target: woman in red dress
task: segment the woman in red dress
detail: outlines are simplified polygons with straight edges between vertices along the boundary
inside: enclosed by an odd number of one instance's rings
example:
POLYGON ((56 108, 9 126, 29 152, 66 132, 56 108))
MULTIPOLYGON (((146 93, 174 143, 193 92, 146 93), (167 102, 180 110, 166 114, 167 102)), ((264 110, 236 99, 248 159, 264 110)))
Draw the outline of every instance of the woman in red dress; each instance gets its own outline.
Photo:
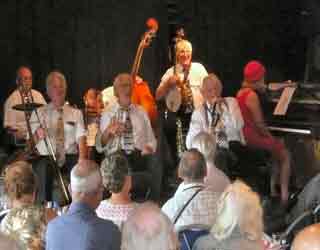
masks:
MULTIPOLYGON (((243 132, 248 146, 266 150, 270 152, 275 163, 279 164, 280 170, 280 177, 281 199, 284 204, 286 204, 288 200, 288 189, 290 174, 290 161, 289 154, 284 144, 271 135, 265 123, 260 101, 257 92, 264 92, 266 89, 264 78, 266 71, 264 66, 259 61, 251 61, 244 67, 244 80, 241 89, 237 92, 237 97, 244 121, 244 125, 243 132)), ((274 185, 271 185, 271 192, 274 193, 275 189, 274 185)))

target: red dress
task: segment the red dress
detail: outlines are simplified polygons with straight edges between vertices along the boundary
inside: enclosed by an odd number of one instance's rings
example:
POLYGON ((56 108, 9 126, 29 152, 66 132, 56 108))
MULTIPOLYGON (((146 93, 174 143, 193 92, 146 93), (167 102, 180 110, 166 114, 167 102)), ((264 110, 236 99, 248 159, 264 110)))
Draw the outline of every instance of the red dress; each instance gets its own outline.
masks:
POLYGON ((270 135, 261 134, 256 125, 251 112, 246 103, 247 97, 255 91, 249 88, 239 92, 238 91, 237 98, 242 115, 243 116, 244 124, 243 132, 247 145, 261 149, 266 150, 272 153, 272 155, 280 159, 282 158, 282 153, 285 148, 284 144, 270 135))

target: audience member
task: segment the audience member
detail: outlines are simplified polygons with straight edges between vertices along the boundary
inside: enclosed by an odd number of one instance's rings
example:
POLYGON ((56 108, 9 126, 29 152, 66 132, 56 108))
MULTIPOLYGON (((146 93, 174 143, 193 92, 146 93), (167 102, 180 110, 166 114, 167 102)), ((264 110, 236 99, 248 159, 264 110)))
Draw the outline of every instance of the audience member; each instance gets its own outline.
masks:
POLYGON ((72 197, 72 203, 67 213, 50 222, 46 234, 46 250, 99 250, 105 249, 112 250, 120 249, 120 233, 118 228, 110 221, 99 218, 94 211, 98 206, 102 198, 103 189, 102 180, 98 165, 92 161, 86 160, 81 160, 72 170, 70 176, 70 189, 72 197))
POLYGON ((193 139, 191 143, 191 148, 195 148, 202 153, 206 161, 207 170, 207 174, 204 179, 204 183, 213 191, 218 192, 223 192, 230 183, 230 179, 227 177, 223 171, 216 167, 217 162, 215 162, 216 144, 215 136, 203 131, 196 135, 193 139))
POLYGON ((34 205, 35 201, 37 188, 37 180, 30 164, 22 161, 17 161, 7 167, 5 175, 5 191, 7 192, 12 208, 1 223, 1 231, 5 234, 11 237, 24 249, 38 249, 36 250, 44 249, 45 244, 44 239, 45 230, 48 222, 56 216, 55 212, 42 206, 34 205))
POLYGON ((219 200, 217 217, 209 235, 203 236, 198 239, 197 240, 194 245, 193 250, 233 250, 237 249, 246 250, 263 250, 263 243, 262 239, 263 235, 263 214, 262 209, 258 195, 252 191, 250 187, 240 181, 235 181, 233 184, 229 185, 219 200))
POLYGON ((101 170, 103 181, 103 183, 107 190, 111 192, 111 197, 108 199, 102 201, 96 210, 98 216, 104 219, 108 219, 112 221, 121 229, 124 223, 127 219, 130 213, 137 207, 138 203, 132 201, 130 196, 130 192, 132 184, 131 176, 129 174, 129 168, 127 159, 123 156, 119 155, 115 155, 111 158, 107 158, 102 162, 101 166, 101 170))
POLYGON ((295 238, 291 247, 291 250, 320 250, 320 224, 314 224, 305 228, 301 231, 299 232, 295 238))
POLYGON ((122 235, 122 244, 121 249, 124 250, 175 250, 179 249, 179 243, 172 224, 168 217, 162 212, 158 206, 151 202, 147 202, 142 204, 136 209, 132 213, 124 224, 122 235))
POLYGON ((217 201, 221 193, 214 192, 204 186, 204 178, 206 175, 206 162, 202 154, 197 149, 192 149, 185 151, 180 161, 178 172, 179 177, 184 181, 180 184, 173 197, 171 198, 163 205, 162 210, 170 219, 175 225, 176 231, 180 227, 192 224, 212 225, 216 217, 216 209, 217 201))
POLYGON ((8 236, 3 234, 4 233, 0 233, 0 249, 3 250, 22 250, 19 246, 13 239, 8 236))

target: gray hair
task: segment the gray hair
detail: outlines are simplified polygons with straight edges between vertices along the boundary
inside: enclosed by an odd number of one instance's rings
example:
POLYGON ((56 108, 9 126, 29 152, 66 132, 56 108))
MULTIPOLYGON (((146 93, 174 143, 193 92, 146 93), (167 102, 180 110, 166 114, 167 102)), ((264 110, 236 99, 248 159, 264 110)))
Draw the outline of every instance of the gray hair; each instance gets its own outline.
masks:
POLYGON ((102 180, 98 164, 93 161, 89 160, 82 160, 76 165, 75 165, 71 171, 70 176, 70 185, 72 193, 82 193, 86 194, 96 192, 100 187, 102 180))
POLYGON ((118 84, 125 81, 129 81, 132 85, 132 76, 130 74, 126 73, 122 73, 118 74, 115 78, 113 82, 114 92, 116 97, 118 94, 118 84))
POLYGON ((53 71, 49 73, 46 79, 46 88, 47 94, 49 94, 49 90, 51 85, 52 79, 52 78, 56 77, 59 78, 59 79, 62 83, 64 86, 65 91, 67 88, 67 84, 65 76, 60 72, 58 71, 53 71))
POLYGON ((179 242, 176 234, 175 234, 173 225, 169 218, 165 215, 157 205, 151 202, 146 202, 139 206, 132 213, 124 224, 122 232, 122 241, 121 250, 137 250, 135 249, 144 250, 173 250, 178 249, 179 242))
POLYGON ((13 239, 1 232, 0 233, 0 249, 15 250, 22 250, 22 247, 18 245, 18 243, 13 239))
POLYGON ((179 174, 180 177, 184 179, 188 179, 188 181, 203 181, 203 180, 206 175, 206 162, 204 157, 201 152, 200 153, 197 149, 191 148, 183 153, 183 154, 180 161, 178 170, 179 174))
POLYGON ((194 137, 191 143, 191 148, 195 148, 196 149, 203 154, 204 157, 207 162, 214 162, 214 159, 216 151, 216 140, 215 135, 213 135, 203 131, 201 131, 194 137))

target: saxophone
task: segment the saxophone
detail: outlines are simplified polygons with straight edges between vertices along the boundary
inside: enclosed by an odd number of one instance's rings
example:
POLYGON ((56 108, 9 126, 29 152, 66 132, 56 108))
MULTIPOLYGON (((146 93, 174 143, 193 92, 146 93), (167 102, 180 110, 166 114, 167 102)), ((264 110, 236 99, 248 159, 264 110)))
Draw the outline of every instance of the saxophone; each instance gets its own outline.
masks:
POLYGON ((185 141, 183 136, 182 123, 180 118, 177 118, 176 124, 177 130, 176 136, 176 140, 177 154, 180 159, 183 153, 186 149, 185 145, 185 141))
POLYGON ((178 87, 180 91, 181 95, 181 103, 184 113, 190 113, 192 112, 194 108, 193 103, 193 96, 190 84, 190 82, 188 79, 189 72, 190 70, 190 65, 184 72, 184 74, 183 81, 179 81, 178 83, 178 87))

